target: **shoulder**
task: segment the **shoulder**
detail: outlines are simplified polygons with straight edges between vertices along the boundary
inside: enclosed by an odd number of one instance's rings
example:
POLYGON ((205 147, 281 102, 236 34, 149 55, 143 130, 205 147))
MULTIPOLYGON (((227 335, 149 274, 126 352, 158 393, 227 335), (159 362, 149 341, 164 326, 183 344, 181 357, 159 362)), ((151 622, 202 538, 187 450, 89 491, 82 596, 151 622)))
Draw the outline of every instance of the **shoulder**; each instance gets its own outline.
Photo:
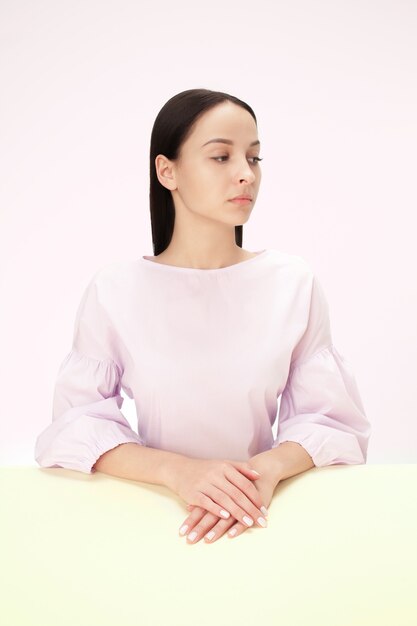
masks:
POLYGON ((301 294, 311 309, 321 310, 327 314, 329 307, 326 293, 321 279, 314 269, 312 264, 304 257, 300 255, 285 253, 278 251, 273 251, 272 255, 275 259, 275 261, 280 268, 286 268, 285 280, 288 284, 292 284, 297 293, 301 294))
POLYGON ((110 302, 119 296, 125 289, 131 285, 134 279, 137 261, 133 260, 120 260, 105 264, 97 268, 87 279, 83 297, 92 299, 97 302, 106 303, 110 302))
POLYGON ((277 271, 287 273, 297 278, 311 281, 314 277, 314 271, 310 262, 303 256, 286 252, 278 249, 269 249, 269 253, 268 257, 271 264, 277 271))
POLYGON ((100 285, 104 285, 108 283, 120 283, 128 279, 134 273, 136 262, 135 260, 118 260, 101 266, 95 270, 95 272, 89 277, 89 284, 100 285))

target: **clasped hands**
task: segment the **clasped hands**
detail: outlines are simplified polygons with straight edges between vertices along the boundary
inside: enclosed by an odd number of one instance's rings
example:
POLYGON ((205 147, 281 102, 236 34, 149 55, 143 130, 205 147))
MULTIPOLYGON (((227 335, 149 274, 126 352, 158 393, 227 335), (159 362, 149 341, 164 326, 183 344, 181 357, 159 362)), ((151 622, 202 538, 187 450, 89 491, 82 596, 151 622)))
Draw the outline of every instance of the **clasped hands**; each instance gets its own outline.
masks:
POLYGON ((213 543, 228 531, 228 537, 236 537, 252 526, 266 527, 268 522, 265 518, 268 514, 267 508, 271 501, 275 488, 279 481, 279 473, 266 452, 253 457, 247 462, 219 460, 188 459, 179 470, 175 491, 188 503, 187 508, 191 513, 184 521, 179 530, 180 536, 187 535, 187 543, 196 543, 204 537, 205 543, 213 543))

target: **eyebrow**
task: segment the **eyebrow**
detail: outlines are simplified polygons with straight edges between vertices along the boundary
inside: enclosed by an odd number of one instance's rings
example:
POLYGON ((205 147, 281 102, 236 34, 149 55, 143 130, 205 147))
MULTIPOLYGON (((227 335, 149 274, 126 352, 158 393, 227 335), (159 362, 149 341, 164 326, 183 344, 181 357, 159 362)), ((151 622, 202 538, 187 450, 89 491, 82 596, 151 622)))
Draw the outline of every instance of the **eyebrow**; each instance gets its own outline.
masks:
MULTIPOLYGON (((215 138, 210 140, 201 146, 203 147, 210 143, 226 143, 224 144, 234 145, 234 142, 228 139, 220 138, 215 138)), ((256 140, 249 145, 251 146, 260 145, 260 141, 256 140)))

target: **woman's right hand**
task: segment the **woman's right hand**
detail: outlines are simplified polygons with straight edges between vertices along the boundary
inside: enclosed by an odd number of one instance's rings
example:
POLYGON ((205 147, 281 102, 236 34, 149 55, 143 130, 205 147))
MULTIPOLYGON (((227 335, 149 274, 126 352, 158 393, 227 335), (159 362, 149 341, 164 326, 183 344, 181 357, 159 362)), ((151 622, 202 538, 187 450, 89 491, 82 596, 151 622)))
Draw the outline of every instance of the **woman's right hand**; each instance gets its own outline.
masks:
POLYGON ((212 459, 207 460, 186 457, 177 466, 173 489, 186 503, 201 507, 217 516, 227 519, 231 515, 247 526, 252 526, 255 520, 260 527, 267 525, 259 523, 258 518, 264 518, 265 513, 260 510, 263 505, 259 492, 252 481, 260 477, 252 470, 248 462, 212 459))

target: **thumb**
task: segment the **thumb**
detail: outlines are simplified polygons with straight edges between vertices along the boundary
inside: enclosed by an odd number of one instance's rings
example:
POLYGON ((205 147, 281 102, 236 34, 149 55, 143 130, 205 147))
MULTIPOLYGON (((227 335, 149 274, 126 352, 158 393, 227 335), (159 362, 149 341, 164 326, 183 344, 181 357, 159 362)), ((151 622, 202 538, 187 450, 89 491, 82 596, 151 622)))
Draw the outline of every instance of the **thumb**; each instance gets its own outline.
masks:
POLYGON ((248 477, 249 479, 254 480, 258 479, 260 476, 259 472, 250 467, 250 464, 246 462, 235 462, 234 464, 236 468, 248 477))

